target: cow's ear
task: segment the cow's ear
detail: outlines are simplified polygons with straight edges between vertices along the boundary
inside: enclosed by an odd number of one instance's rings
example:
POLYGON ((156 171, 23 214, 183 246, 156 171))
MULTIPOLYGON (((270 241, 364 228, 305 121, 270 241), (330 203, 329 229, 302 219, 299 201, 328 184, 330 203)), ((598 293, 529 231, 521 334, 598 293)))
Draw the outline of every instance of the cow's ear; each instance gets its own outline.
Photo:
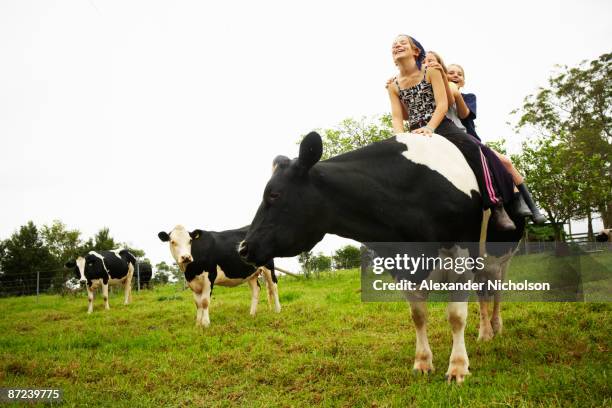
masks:
POLYGON ((203 233, 203 231, 199 229, 197 229, 189 233, 190 237, 195 240, 196 239, 200 238, 200 237, 203 233))
POLYGON ((300 148, 298 160, 298 166, 306 172, 310 170, 320 159, 322 155, 322 141, 321 136, 315 132, 311 132, 305 136, 300 145, 300 148))
POLYGON ((163 231, 162 231, 158 233, 158 235, 159 239, 163 242, 168 242, 170 239, 169 234, 163 231))
POLYGON ((71 261, 66 262, 64 266, 66 267, 64 268, 73 268, 77 265, 76 264, 75 260, 71 260, 71 261))

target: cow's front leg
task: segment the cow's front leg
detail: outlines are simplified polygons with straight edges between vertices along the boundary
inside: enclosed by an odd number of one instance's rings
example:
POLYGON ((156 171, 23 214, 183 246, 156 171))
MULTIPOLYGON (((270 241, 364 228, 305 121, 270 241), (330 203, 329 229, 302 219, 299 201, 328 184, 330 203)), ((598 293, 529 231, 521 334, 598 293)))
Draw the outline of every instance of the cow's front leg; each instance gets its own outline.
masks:
POLYGON ((479 334, 478 339, 480 341, 488 341, 492 339, 494 335, 493 328, 492 328, 488 313, 488 308, 489 302, 487 297, 481 296, 480 298, 479 296, 480 312, 479 334))
POLYGON ((260 287, 258 281, 257 277, 255 277, 247 281, 251 290, 251 302, 250 313, 251 317, 256 315, 259 298, 260 287))
POLYGON ((454 378, 459 385, 464 381, 466 376, 469 375, 469 361, 465 345, 464 334, 467 318, 468 306, 467 302, 450 302, 447 309, 448 319, 451 327, 453 339, 453 344, 448 369, 446 376, 449 384, 454 378))
POLYGON ((270 308, 273 302, 274 304, 274 309, 276 313, 280 313, 281 309, 281 306, 279 298, 277 283, 273 280, 271 271, 266 268, 263 268, 263 275, 266 282, 267 295, 268 299, 268 304, 270 308))
POLYGON ((493 314, 491 319, 491 323, 492 329, 494 334, 497 335, 501 334, 503 328, 503 324, 501 314, 501 291, 496 291, 494 295, 494 301, 493 314))
POLYGON ((410 303, 412 318, 415 326, 416 334, 416 341, 415 360, 413 370, 416 373, 422 373, 427 374, 434 371, 434 367, 432 361, 432 353, 428 342, 427 331, 427 303, 424 301, 414 301, 410 303))
POLYGON ((102 290, 104 302, 104 306, 106 310, 110 310, 108 298, 109 296, 108 291, 109 293, 108 286, 108 282, 106 283, 103 282, 102 285, 102 290))
POLYGON ((86 313, 90 314, 93 312, 94 290, 88 285, 87 285, 88 305, 88 312, 86 313))
POLYGON ((192 280, 189 283, 190 288, 192 289, 197 310, 196 317, 196 326, 201 326, 208 327, 210 324, 209 313, 208 309, 210 302, 210 296, 211 288, 210 281, 208 278, 208 273, 203 273, 192 280))

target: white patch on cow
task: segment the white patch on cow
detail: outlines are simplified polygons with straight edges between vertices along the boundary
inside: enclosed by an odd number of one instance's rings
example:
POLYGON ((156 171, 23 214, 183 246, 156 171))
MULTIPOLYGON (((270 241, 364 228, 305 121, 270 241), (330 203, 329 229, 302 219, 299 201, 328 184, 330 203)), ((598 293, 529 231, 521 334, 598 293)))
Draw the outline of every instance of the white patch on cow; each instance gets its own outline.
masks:
POLYGON ((85 281, 86 279, 84 271, 85 271, 85 258, 81 257, 78 257, 76 260, 76 264, 80 273, 80 280, 85 281))
POLYGON ((246 281, 257 278, 261 271, 258 269, 251 275, 245 278, 228 278, 225 274, 223 270, 217 265, 217 275, 215 279, 215 285, 225 286, 230 287, 238 286, 246 281))
POLYGON ((460 150, 453 144, 442 136, 435 134, 429 137, 418 134, 404 133, 396 136, 397 141, 407 146, 407 151, 402 152, 402 155, 413 162, 424 165, 433 170, 438 172, 448 180, 458 189, 471 198, 471 190, 479 192, 478 185, 474 174, 460 150))
POLYGON ((191 249, 191 237, 188 231, 181 225, 176 225, 169 235, 170 238, 169 243, 171 254, 182 272, 185 272, 186 266, 187 264, 181 260, 186 258, 192 260, 191 249))
POLYGON ((100 254, 94 251, 90 251, 89 254, 93 255, 99 258, 102 262, 102 264, 106 272, 109 273, 109 271, 105 264, 104 258, 103 255, 100 254))
POLYGON ((122 249, 117 249, 109 251, 112 252, 120 259, 122 259, 119 253, 122 249))

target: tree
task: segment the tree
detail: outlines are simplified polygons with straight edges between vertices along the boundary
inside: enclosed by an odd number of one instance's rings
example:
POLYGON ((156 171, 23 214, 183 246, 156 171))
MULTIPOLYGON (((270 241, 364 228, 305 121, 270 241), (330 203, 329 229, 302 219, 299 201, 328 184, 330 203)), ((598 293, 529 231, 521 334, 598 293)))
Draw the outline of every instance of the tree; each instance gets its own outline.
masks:
POLYGON ((156 284, 165 284, 169 282, 175 282, 181 280, 183 275, 178 266, 174 265, 169 265, 163 261, 155 265, 155 271, 154 275, 150 281, 156 284))
POLYGON ((361 262, 361 254, 360 249, 352 245, 347 245, 337 250, 336 251, 333 256, 333 260, 335 269, 350 269, 359 267, 361 262))
POLYGON ((327 271, 331 270, 332 262, 332 258, 323 254, 324 253, 320 252, 311 258, 311 264, 312 270, 318 272, 327 271))
POLYGON ((41 229, 41 236, 44 243, 55 260, 55 262, 59 268, 67 261, 81 255, 79 251, 82 244, 79 230, 67 230, 65 224, 58 220, 54 220, 51 225, 43 225, 41 229))
POLYGON ((374 142, 383 140, 393 136, 393 132, 390 113, 371 119, 363 117, 358 120, 351 118, 345 119, 334 128, 326 129, 316 129, 321 134, 323 142, 323 155, 322 159, 326 159, 365 146, 374 142))
POLYGON ((580 180, 576 186, 576 207, 572 217, 585 216, 589 219, 589 231, 593 232, 590 220, 592 211, 599 211, 606 226, 612 225, 612 112, 611 104, 612 98, 612 54, 608 53, 590 62, 584 61, 576 67, 559 66, 559 71, 550 78, 547 87, 542 88, 534 95, 527 96, 522 107, 512 112, 520 115, 516 128, 533 130, 538 138, 555 140, 556 146, 577 154, 566 157, 568 167, 575 167, 578 162, 582 161, 580 169, 576 168, 570 172, 577 172, 580 180))
POLYGON ((38 229, 33 222, 29 221, 3 243, 3 254, 0 267, 3 273, 0 278, 4 290, 14 294, 26 295, 36 293, 37 279, 37 271, 40 275, 39 277, 40 291, 47 290, 51 285, 51 280, 57 271, 57 265, 53 256, 44 243, 38 229))
POLYGON ((85 244, 80 248, 80 253, 87 253, 90 251, 95 251, 112 250, 118 248, 119 246, 111 236, 109 228, 105 227, 97 232, 93 238, 89 238, 85 244))
POLYGON ((562 240, 562 224, 566 222, 577 213, 577 204, 579 197, 578 187, 580 183, 581 164, 573 158, 574 153, 565 144, 552 137, 548 138, 541 138, 525 142, 521 154, 513 156, 513 161, 517 167, 526 177, 529 181, 534 198, 546 213, 555 231, 555 239, 558 241, 562 240))
POLYGON ((144 250, 136 248, 127 243, 120 243, 118 247, 119 248, 127 249, 129 251, 137 258, 144 258, 146 254, 144 250))

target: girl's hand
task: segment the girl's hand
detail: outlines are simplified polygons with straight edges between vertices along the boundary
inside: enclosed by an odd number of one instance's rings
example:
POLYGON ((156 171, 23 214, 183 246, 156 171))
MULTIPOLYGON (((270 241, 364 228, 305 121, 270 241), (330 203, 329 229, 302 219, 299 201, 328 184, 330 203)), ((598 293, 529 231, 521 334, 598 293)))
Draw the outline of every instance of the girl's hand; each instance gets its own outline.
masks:
POLYGON ((460 93, 459 89, 456 84, 452 82, 448 82, 449 87, 455 99, 460 95, 460 93))
POLYGON ((427 127, 424 127, 414 130, 412 133, 420 134, 431 137, 433 133, 431 129, 430 128, 426 126, 427 127))

